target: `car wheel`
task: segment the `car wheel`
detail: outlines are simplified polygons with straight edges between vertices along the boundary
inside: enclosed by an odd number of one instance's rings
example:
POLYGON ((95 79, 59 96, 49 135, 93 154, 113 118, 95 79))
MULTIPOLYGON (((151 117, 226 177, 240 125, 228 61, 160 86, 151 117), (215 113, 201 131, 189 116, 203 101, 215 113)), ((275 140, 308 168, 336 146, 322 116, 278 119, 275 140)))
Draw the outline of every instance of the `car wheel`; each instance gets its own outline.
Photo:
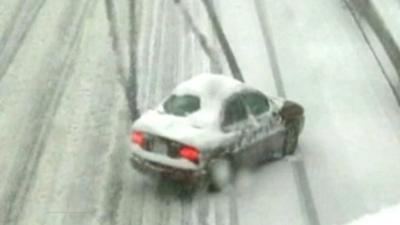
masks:
POLYGON ((301 121, 299 120, 295 120, 292 122, 288 123, 286 130, 286 134, 284 144, 284 149, 283 147, 284 153, 284 155, 290 155, 294 154, 298 144, 298 138, 300 130, 301 121))
POLYGON ((209 188, 210 191, 220 191, 230 183, 233 179, 233 168, 232 161, 228 159, 216 159, 212 164, 209 169, 209 177, 210 181, 209 188))

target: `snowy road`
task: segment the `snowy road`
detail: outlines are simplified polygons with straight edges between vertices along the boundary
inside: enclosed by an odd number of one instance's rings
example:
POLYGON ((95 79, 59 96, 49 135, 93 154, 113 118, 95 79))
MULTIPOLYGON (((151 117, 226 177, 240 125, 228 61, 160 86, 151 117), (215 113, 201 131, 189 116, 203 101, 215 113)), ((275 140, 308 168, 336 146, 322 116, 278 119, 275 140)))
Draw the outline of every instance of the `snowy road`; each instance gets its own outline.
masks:
MULTIPOLYGON (((246 82, 271 95, 284 95, 303 104, 306 109, 307 121, 297 156, 268 164, 253 171, 241 171, 236 183, 220 194, 210 194, 201 189, 192 195, 184 194, 176 184, 164 183, 160 184, 144 179, 127 165, 129 117, 123 91, 119 83, 119 75, 127 76, 129 41, 128 0, 115 1, 111 8, 105 1, 83 0, 70 1, 32 0, 9 1, 0 2, 0 165, 0 225, 12 225, 141 224, 260 225, 345 224, 363 215, 400 202, 400 140, 397 133, 400 129, 400 110, 380 67, 343 1, 304 0, 295 2, 287 0, 276 1, 268 0, 257 1, 225 0, 215 1, 216 10, 246 82)), ((138 108, 142 111, 154 106, 179 82, 197 73, 212 70, 213 66, 173 1, 143 0, 137 2, 138 44, 137 48, 138 108)), ((230 73, 201 1, 183 1, 200 29, 217 51, 225 72, 230 73)))

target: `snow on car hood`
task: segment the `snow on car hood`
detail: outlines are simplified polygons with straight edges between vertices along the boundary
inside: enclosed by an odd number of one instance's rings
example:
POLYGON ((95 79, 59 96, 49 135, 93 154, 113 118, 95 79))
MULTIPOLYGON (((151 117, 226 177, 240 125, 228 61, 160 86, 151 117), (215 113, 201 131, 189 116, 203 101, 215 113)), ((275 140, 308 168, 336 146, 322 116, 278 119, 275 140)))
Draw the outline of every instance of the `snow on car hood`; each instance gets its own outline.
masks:
POLYGON ((211 149, 219 145, 220 143, 229 139, 230 136, 220 131, 211 125, 217 122, 204 115, 207 113, 195 113, 186 117, 181 117, 163 113, 155 110, 151 110, 142 115, 133 125, 133 130, 137 130, 179 142, 184 144, 193 146, 202 150, 211 149))

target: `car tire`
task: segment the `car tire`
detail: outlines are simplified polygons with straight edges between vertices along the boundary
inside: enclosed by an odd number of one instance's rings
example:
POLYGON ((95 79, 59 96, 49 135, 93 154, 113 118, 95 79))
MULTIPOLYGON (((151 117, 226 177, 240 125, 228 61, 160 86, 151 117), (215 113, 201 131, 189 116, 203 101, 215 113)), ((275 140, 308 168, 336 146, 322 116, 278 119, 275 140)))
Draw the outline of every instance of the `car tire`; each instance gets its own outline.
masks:
POLYGON ((286 155, 292 155, 295 153, 298 143, 298 139, 301 127, 302 120, 300 119, 296 119, 292 121, 287 123, 286 128, 286 132, 283 150, 283 154, 286 155))
POLYGON ((226 158, 224 159, 219 159, 215 160, 209 168, 209 177, 210 181, 209 186, 209 190, 213 192, 217 192, 222 190, 228 185, 232 182, 234 174, 233 165, 232 166, 232 161, 226 158))

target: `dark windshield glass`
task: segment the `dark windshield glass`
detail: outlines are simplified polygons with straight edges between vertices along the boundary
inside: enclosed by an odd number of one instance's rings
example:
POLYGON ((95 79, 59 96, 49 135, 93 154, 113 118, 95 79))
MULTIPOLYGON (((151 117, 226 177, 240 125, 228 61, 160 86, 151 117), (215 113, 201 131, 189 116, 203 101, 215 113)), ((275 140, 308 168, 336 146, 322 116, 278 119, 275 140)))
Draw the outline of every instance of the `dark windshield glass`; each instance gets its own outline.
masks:
POLYGON ((200 109, 200 98, 196 96, 192 95, 181 95, 183 96, 172 95, 171 97, 167 99, 163 106, 166 113, 171 114, 178 116, 186 116, 200 109))

